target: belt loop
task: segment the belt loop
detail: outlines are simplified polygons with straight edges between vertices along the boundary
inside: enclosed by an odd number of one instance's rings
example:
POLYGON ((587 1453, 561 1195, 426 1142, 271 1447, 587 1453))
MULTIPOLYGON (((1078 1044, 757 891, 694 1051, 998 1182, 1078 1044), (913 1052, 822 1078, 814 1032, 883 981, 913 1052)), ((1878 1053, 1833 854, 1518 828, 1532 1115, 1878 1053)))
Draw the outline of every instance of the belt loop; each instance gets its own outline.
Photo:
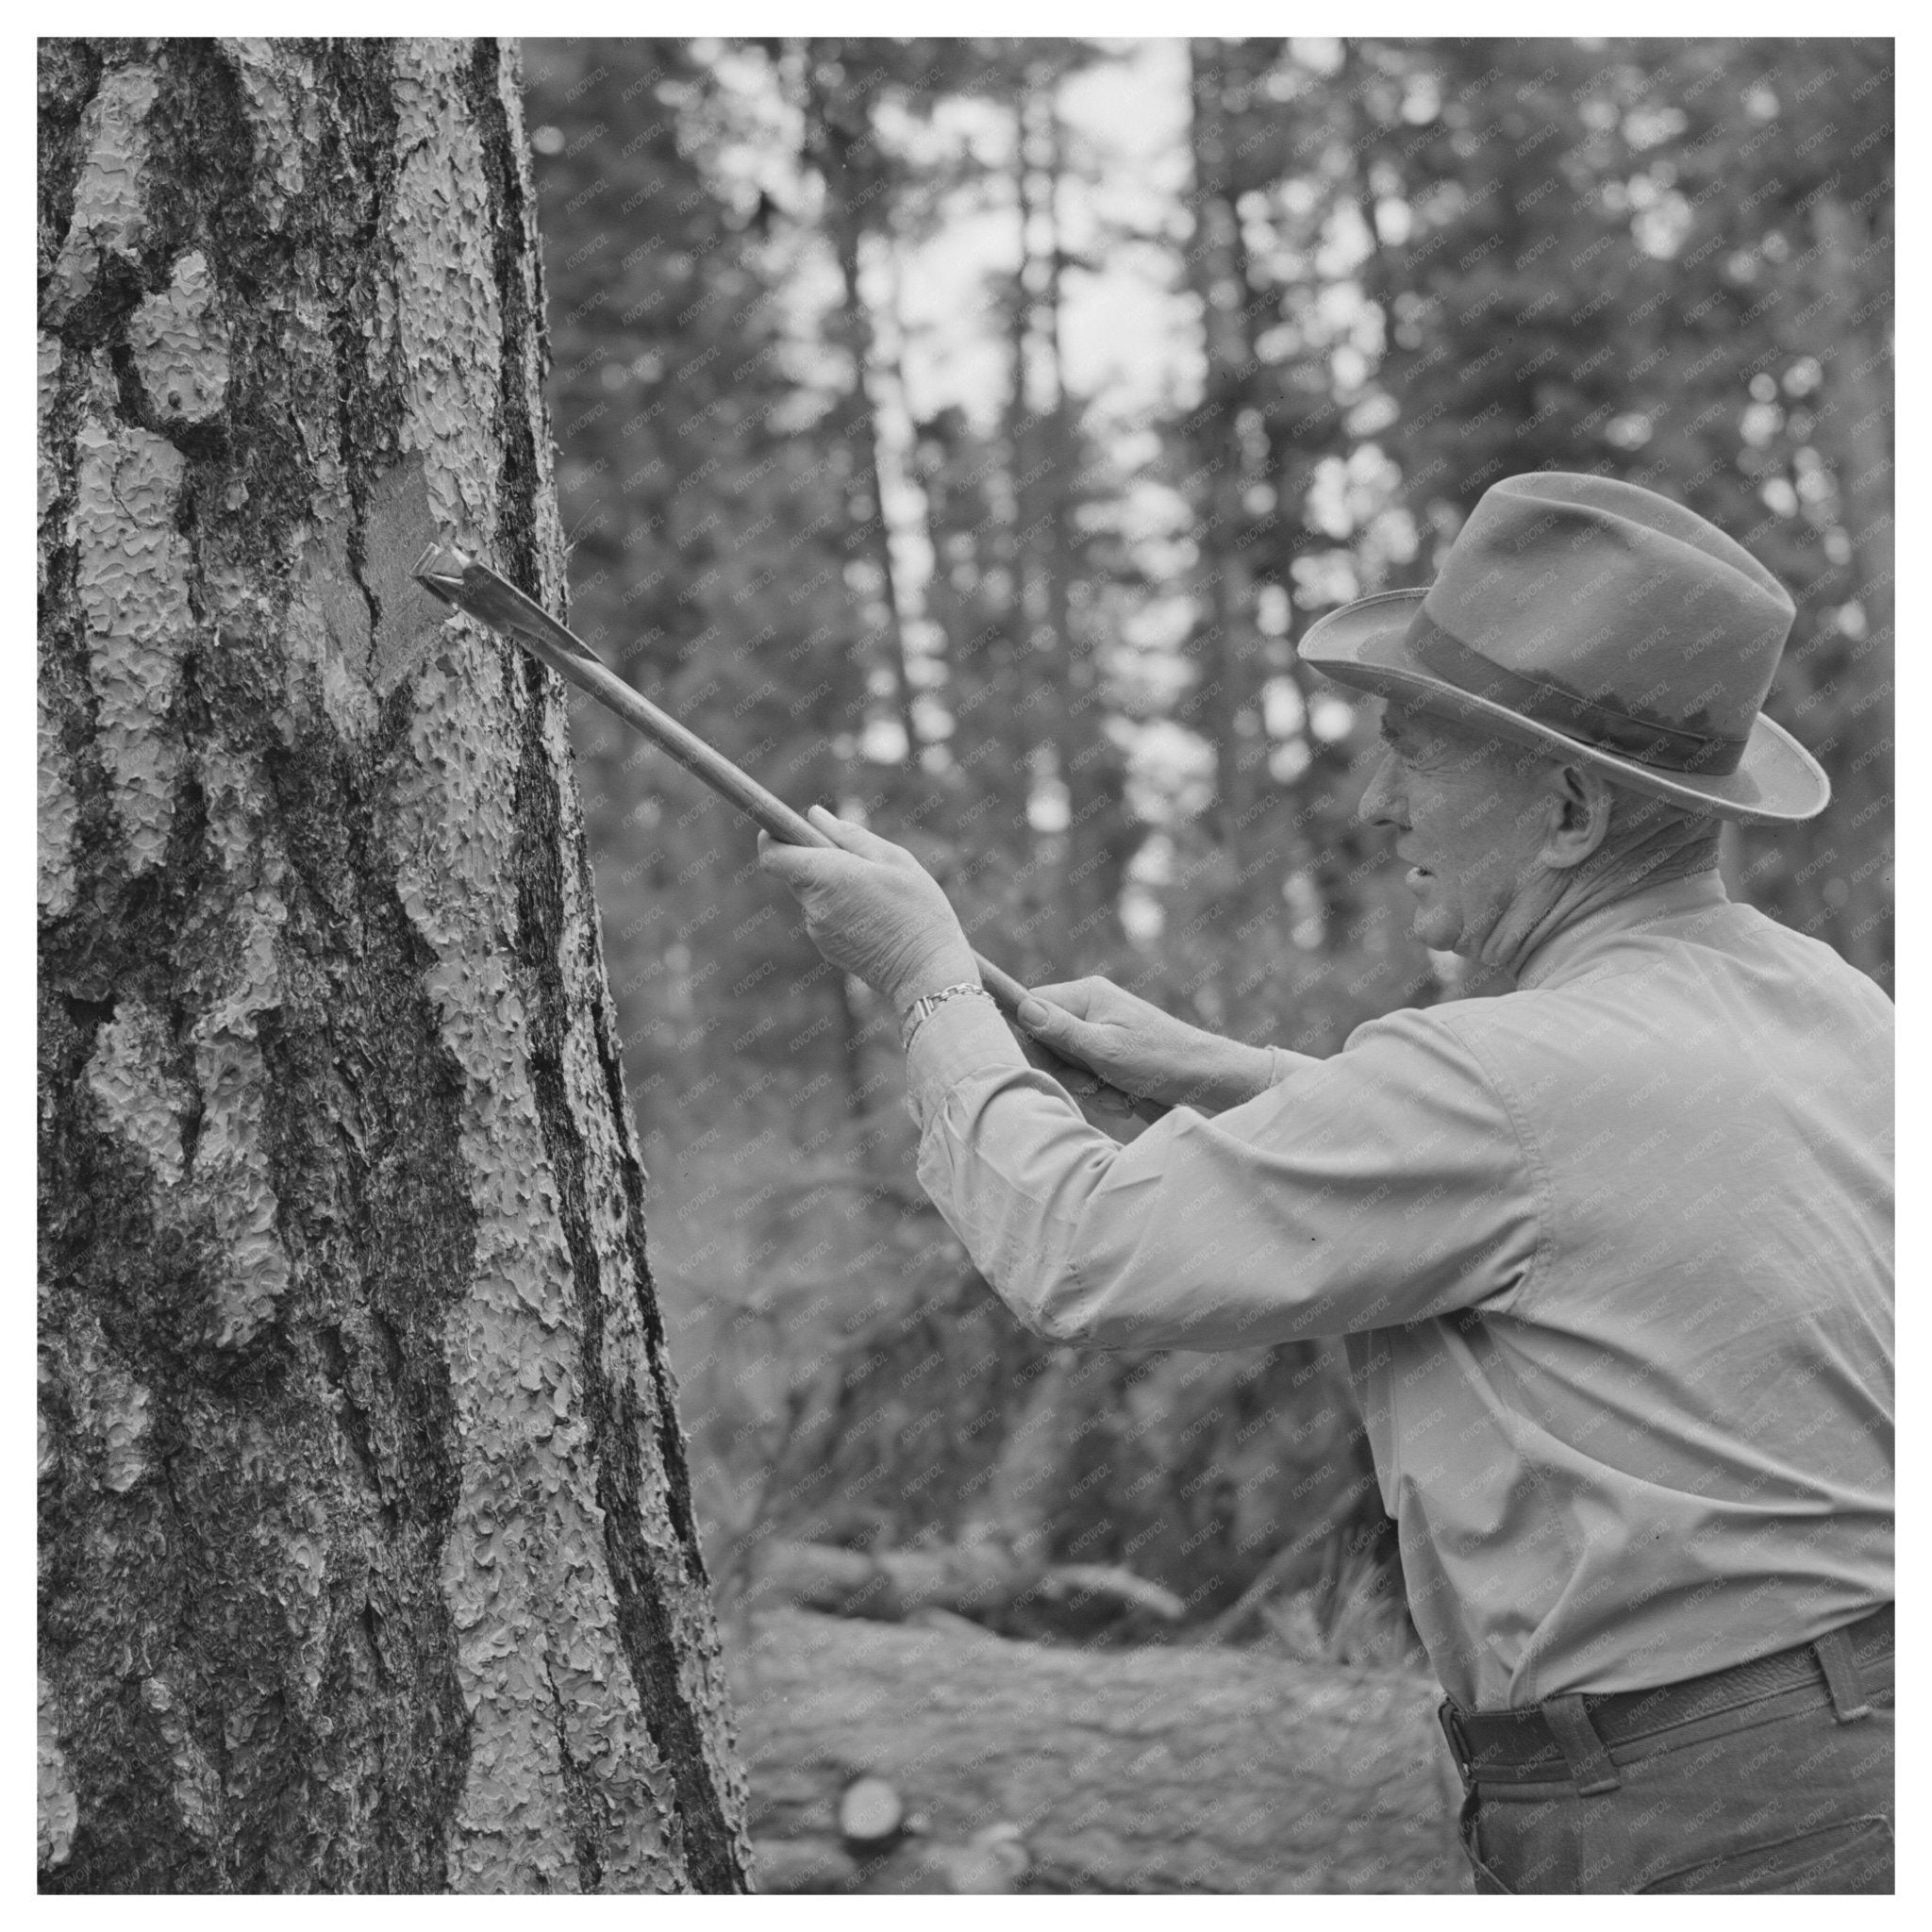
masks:
POLYGON ((1452 1761, 1459 1780, 1466 1790, 1471 1781, 1471 1765, 1470 1757, 1457 1719, 1457 1712, 1452 1700, 1445 1697, 1437 1708, 1438 1719, 1448 1744, 1452 1761))
POLYGON ((1871 1715, 1874 1707, 1866 1696, 1848 1628, 1840 1625, 1815 1641, 1812 1647, 1824 1676, 1837 1722, 1844 1724, 1871 1715))
POLYGON ((1602 1740, 1592 1724, 1581 1693, 1568 1693, 1545 1700, 1541 1708, 1562 1751, 1579 1796, 1599 1794, 1621 1789, 1621 1779, 1602 1740))

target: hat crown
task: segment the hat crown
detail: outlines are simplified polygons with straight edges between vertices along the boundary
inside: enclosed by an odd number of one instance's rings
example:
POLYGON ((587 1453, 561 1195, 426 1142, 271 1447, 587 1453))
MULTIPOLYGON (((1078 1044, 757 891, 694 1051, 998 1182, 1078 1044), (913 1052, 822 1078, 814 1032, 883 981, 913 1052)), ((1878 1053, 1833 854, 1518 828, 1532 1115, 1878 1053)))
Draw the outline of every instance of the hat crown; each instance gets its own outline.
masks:
POLYGON ((1409 641, 1419 658, 1449 681, 1581 739, 1671 769, 1733 770, 1766 694, 1795 615, 1795 605, 1775 578, 1740 544, 1703 517, 1642 487, 1597 475, 1548 472, 1502 479, 1486 492, 1459 532, 1416 615, 1409 641))

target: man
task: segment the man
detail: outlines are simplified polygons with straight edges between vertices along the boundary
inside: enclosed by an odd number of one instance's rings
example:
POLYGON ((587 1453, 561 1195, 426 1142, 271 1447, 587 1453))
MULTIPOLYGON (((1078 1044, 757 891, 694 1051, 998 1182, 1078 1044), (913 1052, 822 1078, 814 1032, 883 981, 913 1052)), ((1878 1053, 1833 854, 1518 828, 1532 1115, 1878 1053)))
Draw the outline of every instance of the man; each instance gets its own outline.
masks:
POLYGON ((1884 1891, 1891 1889, 1891 1005, 1833 953, 1728 900, 1714 867, 1720 820, 1801 821, 1827 802, 1823 771, 1759 709, 1795 612, 1771 575, 1713 525, 1652 492, 1603 478, 1552 474, 1504 480, 1481 499, 1432 587, 1351 604, 1310 629, 1301 655, 1331 677, 1385 698, 1384 755, 1359 808, 1407 863, 1419 940, 1507 973, 1515 991, 1373 1021, 1326 1060, 1217 1041, 1097 980, 1047 991, 1021 1014, 1034 1038, 1132 1091, 1182 1104, 1125 1145, 1090 1126, 1063 1088, 1032 1067, 977 986, 970 950, 937 885, 898 847, 823 817, 842 851, 765 847, 762 862, 797 891, 820 947, 905 1012, 922 1180, 994 1288, 1028 1325, 1071 1342, 1220 1348, 1345 1335, 1386 1505, 1398 1524, 1412 1612, 1447 1693, 1443 1724, 1464 1781, 1463 1836, 1478 1891, 1884 1891))

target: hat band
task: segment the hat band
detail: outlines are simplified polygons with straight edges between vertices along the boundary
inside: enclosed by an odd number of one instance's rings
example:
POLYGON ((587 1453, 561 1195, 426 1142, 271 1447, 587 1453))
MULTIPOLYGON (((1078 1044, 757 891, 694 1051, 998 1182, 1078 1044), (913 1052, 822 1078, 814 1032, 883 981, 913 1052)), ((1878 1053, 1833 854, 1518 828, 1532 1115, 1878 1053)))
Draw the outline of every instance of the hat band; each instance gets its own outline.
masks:
POLYGON ((1424 667, 1468 694, 1483 698, 1592 747, 1667 770, 1722 775, 1736 772, 1749 739, 1698 731, 1618 710, 1557 684, 1524 675, 1493 662, 1446 632, 1419 607, 1405 640, 1409 653, 1424 667))

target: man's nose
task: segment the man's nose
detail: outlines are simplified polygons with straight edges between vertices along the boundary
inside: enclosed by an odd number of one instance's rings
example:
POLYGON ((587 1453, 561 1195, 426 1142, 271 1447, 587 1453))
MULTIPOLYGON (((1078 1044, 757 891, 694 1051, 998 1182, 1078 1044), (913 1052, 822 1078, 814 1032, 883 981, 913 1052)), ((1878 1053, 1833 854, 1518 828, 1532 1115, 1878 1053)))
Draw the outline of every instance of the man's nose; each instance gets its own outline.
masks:
POLYGON ((1392 755, 1385 752, 1371 777, 1357 805, 1356 815, 1358 824, 1370 826, 1399 824, 1398 800, 1393 776, 1395 760, 1392 755))

